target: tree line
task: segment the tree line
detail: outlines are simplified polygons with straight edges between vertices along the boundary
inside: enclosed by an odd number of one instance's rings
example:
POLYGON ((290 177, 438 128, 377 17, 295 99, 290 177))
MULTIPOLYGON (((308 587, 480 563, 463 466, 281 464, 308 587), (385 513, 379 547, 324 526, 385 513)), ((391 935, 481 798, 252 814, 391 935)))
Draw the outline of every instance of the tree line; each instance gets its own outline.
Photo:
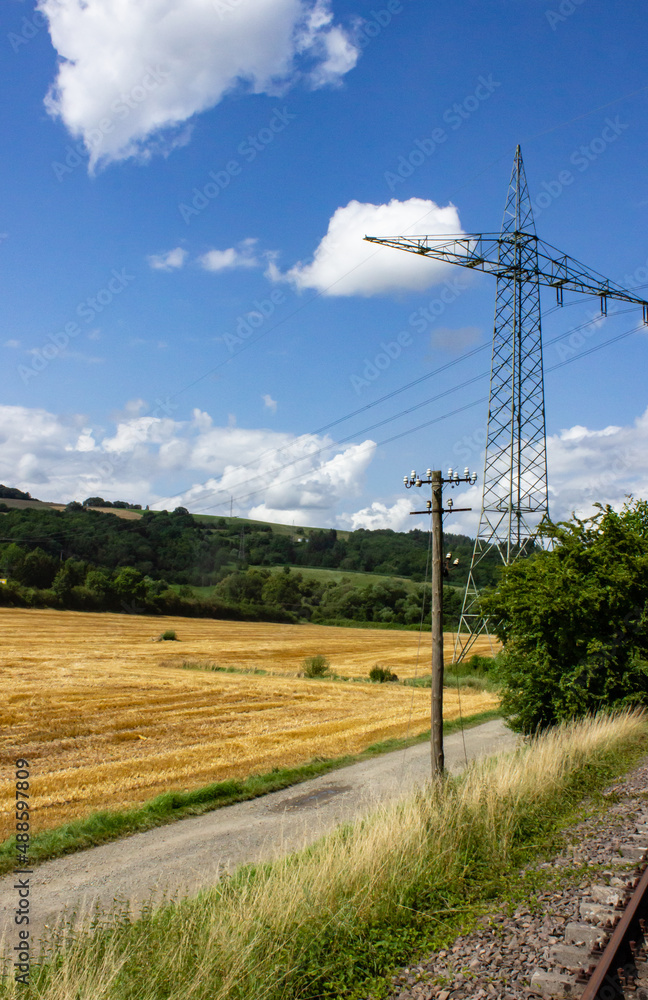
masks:
MULTIPOLYGON (((194 517, 182 506, 171 512, 143 511, 141 518, 130 520, 111 516, 91 509, 98 496, 81 504, 72 502, 63 512, 49 509, 11 510, 0 502, 1 547, 13 542, 26 552, 38 548, 57 560, 72 558, 109 569, 130 566, 145 576, 196 586, 214 586, 236 568, 282 566, 323 568, 409 578, 418 582, 424 581, 429 557, 429 533, 419 528, 409 532, 361 529, 342 534, 333 529, 296 529, 294 534, 282 534, 270 525, 194 517)), ((446 535, 446 546, 460 562, 452 583, 460 587, 465 581, 472 553, 473 541, 464 535, 446 535)), ((477 584, 483 586, 496 581, 501 561, 494 551, 479 563, 477 584)))
MULTIPOLYGON (((39 547, 26 553, 14 542, 2 551, 2 567, 8 575, 0 590, 0 604, 27 607, 51 607, 77 610, 176 615, 285 622, 311 621, 326 624, 347 624, 370 623, 383 627, 430 626, 431 587, 420 584, 410 588, 396 581, 358 587, 344 578, 339 582, 314 580, 286 567, 281 571, 253 567, 226 574, 208 597, 199 598, 188 584, 174 588, 164 579, 154 579, 129 566, 111 570, 72 557, 60 562, 39 547)), ((446 588, 444 627, 451 631, 456 628, 461 602, 457 590, 446 588)))
MULTIPOLYGON (((7 582, 0 586, 0 602, 13 605, 232 618, 255 620, 372 623, 384 627, 413 627, 430 622, 430 588, 421 583, 408 585, 396 579, 357 585, 351 578, 341 581, 315 580, 292 568, 286 561, 288 537, 262 524, 248 535, 267 544, 247 549, 244 562, 238 559, 241 532, 226 521, 202 525, 183 508, 156 513, 145 510, 139 520, 125 520, 103 514, 81 504, 70 504, 65 511, 34 509, 1 511, 0 572, 7 582), (196 596, 192 587, 210 587, 209 596, 196 596), (253 557, 267 560, 265 565, 250 564, 253 557), (275 571, 283 563, 283 572, 275 571)), ((302 549, 303 559, 310 552, 315 563, 322 554, 332 552, 335 532, 314 531, 313 546, 302 549)), ((460 609, 458 591, 446 587, 446 627, 455 629, 460 609)), ((384 532, 379 534, 377 549, 386 542, 384 532)), ((372 532, 361 532, 371 540, 372 532)))

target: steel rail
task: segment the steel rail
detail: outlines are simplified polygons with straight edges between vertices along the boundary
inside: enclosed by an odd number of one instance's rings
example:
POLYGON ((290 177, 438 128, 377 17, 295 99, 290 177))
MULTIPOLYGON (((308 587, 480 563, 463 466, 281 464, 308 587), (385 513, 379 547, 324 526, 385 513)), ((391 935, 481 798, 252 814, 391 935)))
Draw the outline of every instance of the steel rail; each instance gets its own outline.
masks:
POLYGON ((630 979, 636 971, 635 960, 635 940, 642 938, 643 932, 639 922, 648 908, 648 867, 646 867, 595 968, 579 1000, 612 1000, 613 997, 624 997, 624 986, 618 972, 626 973, 630 966, 630 979))

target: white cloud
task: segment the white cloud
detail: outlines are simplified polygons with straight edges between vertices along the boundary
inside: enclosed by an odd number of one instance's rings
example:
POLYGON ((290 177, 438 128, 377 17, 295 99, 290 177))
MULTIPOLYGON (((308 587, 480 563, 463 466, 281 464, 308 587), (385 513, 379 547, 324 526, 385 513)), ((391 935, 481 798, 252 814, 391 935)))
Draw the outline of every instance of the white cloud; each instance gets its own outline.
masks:
MULTIPOLYGON (((575 425, 547 437, 547 454, 549 481, 549 511, 553 521, 570 519, 573 512, 584 518, 595 513, 594 503, 609 504, 619 510, 628 495, 648 499, 648 408, 633 424, 624 426, 611 425, 598 429, 590 429, 581 425, 575 425)), ((482 494, 483 452, 479 457, 469 461, 470 467, 477 470, 479 476, 476 486, 460 490, 461 506, 472 507, 472 513, 452 515, 448 530, 474 536, 478 528, 482 494)))
POLYGON ((451 204, 443 208, 428 199, 412 198, 404 202, 393 199, 387 204, 377 205, 352 201, 336 210, 330 220, 327 232, 316 249, 310 263, 298 263, 282 274, 274 262, 270 263, 267 274, 273 281, 290 281, 298 290, 312 288, 328 296, 377 295, 406 291, 422 291, 442 281, 451 271, 454 266, 392 248, 364 242, 364 235, 379 236, 432 235, 462 232, 457 209, 451 204))
POLYGON ((89 452, 94 450, 96 446, 96 443, 93 437, 92 428, 83 428, 74 447, 70 446, 66 446, 66 450, 75 450, 78 452, 89 452))
POLYGON ((375 446, 370 440, 358 445, 337 446, 329 437, 272 432, 268 430, 215 426, 208 413, 196 410, 189 422, 143 414, 143 400, 132 400, 116 418, 116 426, 108 430, 90 427, 82 414, 65 419, 41 409, 0 405, 0 481, 23 488, 41 499, 67 501, 98 494, 110 499, 124 499, 169 509, 181 504, 197 511, 226 512, 233 495, 239 514, 273 510, 273 519, 289 523, 294 517, 302 523, 330 523, 341 500, 360 493, 363 475, 374 454, 375 446), (190 481, 195 484, 174 497, 179 484, 190 481))
POLYGON ((158 270, 169 271, 182 268, 188 253, 184 248, 177 247, 165 253, 154 255, 148 255, 147 260, 151 268, 158 270))
MULTIPOLYGON (((420 509, 420 496, 407 495, 383 498, 353 510, 353 498, 362 496, 364 476, 375 455, 374 441, 338 446, 330 437, 307 434, 300 436, 263 429, 215 426, 210 414, 196 409, 189 421, 147 415, 144 400, 131 400, 108 429, 90 425, 85 415, 62 417, 37 408, 0 406, 0 482, 23 489, 42 499, 65 502, 96 495, 165 507, 186 506, 192 510, 226 514, 233 495, 238 514, 298 525, 381 528, 404 531, 427 526, 427 518, 410 516, 409 510, 420 509), (187 482, 195 484, 172 497, 187 482)), ((648 499, 648 409, 633 424, 592 429, 577 425, 548 437, 551 516, 556 519, 568 518, 573 510, 582 515, 592 514, 594 501, 620 507, 627 493, 648 499)), ((449 532, 475 534, 481 502, 481 461, 468 463, 480 472, 475 487, 462 487, 454 498, 457 505, 473 508, 471 513, 453 515, 446 524, 449 532)))
POLYGON ((620 508, 627 494, 648 499, 648 409, 631 426, 612 426, 592 430, 578 425, 551 436, 547 440, 550 481, 550 506, 553 519, 569 518, 574 510, 580 517, 593 513, 593 504, 597 502, 620 508))
POLYGON ((326 461, 319 455, 319 448, 313 452, 312 445, 318 440, 309 435, 305 435, 283 452, 291 458, 291 467, 283 471, 270 468, 268 475, 270 484, 265 492, 263 502, 251 508, 248 517, 290 524, 294 520, 316 526, 329 523, 337 505, 342 501, 361 492, 362 478, 375 453, 375 442, 368 440, 359 445, 348 446, 326 461))
POLYGON ((185 124, 198 113, 215 106, 235 87, 253 93, 279 94, 300 79, 312 87, 336 84, 356 64, 359 52, 343 29, 334 23, 329 0, 138 0, 129 4, 121 0, 40 0, 39 9, 46 15, 53 44, 60 58, 57 76, 45 101, 50 115, 60 117, 71 134, 82 139, 90 155, 90 166, 170 149, 189 140, 185 124))
POLYGON ((7 348, 16 349, 20 348, 21 344, 20 340, 14 339, 10 339, 5 342, 3 346, 7 348))
POLYGON ((277 409, 277 401, 272 398, 270 394, 263 394, 262 398, 265 407, 271 411, 272 413, 276 413, 277 409))
POLYGON ((230 248, 223 250, 213 249, 207 252, 198 259, 199 264, 207 271, 216 272, 229 269, 252 267, 258 266, 259 263, 254 254, 255 239, 247 239, 237 248, 230 248))
POLYGON ((390 506, 383 502, 375 501, 369 506, 350 514, 342 514, 338 516, 337 521, 340 527, 352 530, 363 528, 368 530, 389 529, 400 532, 408 531, 421 525, 415 522, 410 513, 414 506, 410 499, 404 498, 398 500, 390 506))

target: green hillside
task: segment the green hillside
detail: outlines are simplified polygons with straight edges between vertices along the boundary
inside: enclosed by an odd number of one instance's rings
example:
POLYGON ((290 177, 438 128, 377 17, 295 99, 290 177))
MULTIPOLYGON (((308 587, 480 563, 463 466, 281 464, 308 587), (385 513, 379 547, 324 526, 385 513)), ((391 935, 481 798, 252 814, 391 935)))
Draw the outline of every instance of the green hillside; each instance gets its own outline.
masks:
MULTIPOLYGON (((0 601, 6 604, 169 614, 203 615, 257 620, 377 623, 392 626, 410 626, 429 617, 429 587, 425 583, 429 558, 429 531, 395 532, 387 529, 346 531, 274 524, 248 519, 192 515, 182 506, 171 512, 144 510, 125 501, 99 510, 100 497, 58 509, 53 505, 8 496, 0 504, 0 573, 6 582, 0 586, 0 601)), ((468 537, 447 535, 443 544, 460 561, 446 588, 447 627, 454 627, 459 610, 460 592, 466 578, 474 543, 468 537)), ((494 582, 500 565, 495 552, 481 563, 478 584, 494 582)))

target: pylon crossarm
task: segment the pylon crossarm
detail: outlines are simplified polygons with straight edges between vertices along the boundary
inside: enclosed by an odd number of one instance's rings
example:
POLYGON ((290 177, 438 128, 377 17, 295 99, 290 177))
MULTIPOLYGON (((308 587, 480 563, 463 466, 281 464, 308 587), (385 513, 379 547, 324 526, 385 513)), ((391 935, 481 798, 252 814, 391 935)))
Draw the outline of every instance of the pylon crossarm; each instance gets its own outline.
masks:
POLYGON ((515 232, 504 234, 468 234, 456 236, 416 236, 385 238, 365 236, 365 240, 496 275, 503 278, 537 282, 561 292, 565 290, 628 302, 648 307, 647 301, 635 296, 597 272, 538 238, 535 234, 515 232), (518 260, 511 252, 515 246, 524 247, 529 244, 526 260, 518 260))

